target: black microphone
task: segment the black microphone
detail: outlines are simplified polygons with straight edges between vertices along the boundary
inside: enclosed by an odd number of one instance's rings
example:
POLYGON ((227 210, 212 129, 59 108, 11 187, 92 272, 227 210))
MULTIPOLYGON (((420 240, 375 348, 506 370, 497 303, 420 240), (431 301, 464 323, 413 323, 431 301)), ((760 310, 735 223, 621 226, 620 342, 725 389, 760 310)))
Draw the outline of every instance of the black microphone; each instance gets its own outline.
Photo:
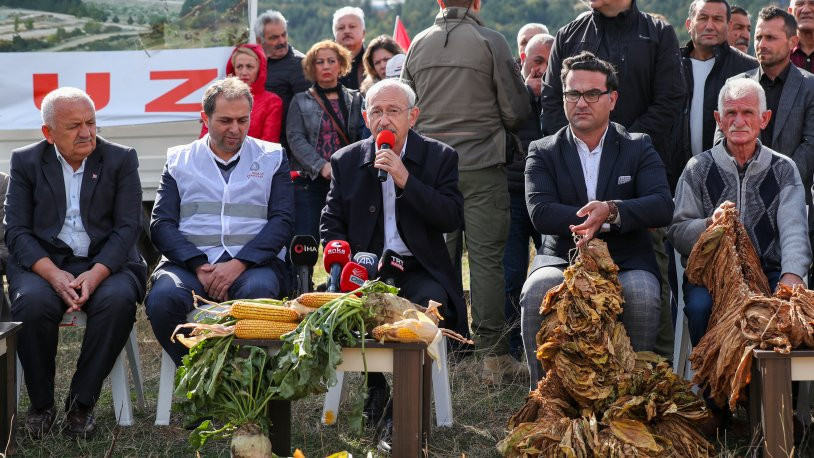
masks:
MULTIPOLYGON (((395 136, 393 132, 389 130, 382 130, 377 134, 376 140, 377 150, 386 149, 391 149, 395 141, 395 136)), ((388 173, 385 170, 379 169, 378 174, 378 180, 381 182, 386 182, 388 173)))
POLYGON ((310 273, 311 269, 316 263, 318 259, 318 251, 319 247, 315 238, 310 235, 297 235, 293 237, 290 245, 289 254, 292 264, 296 266, 297 288, 300 294, 309 292, 311 288, 310 273))
POLYGON ((379 259, 376 255, 371 253, 365 252, 358 252, 353 256, 353 261, 364 267, 367 271, 368 279, 372 280, 377 278, 377 268, 379 259))
POLYGON ((380 279, 389 285, 394 286, 399 282, 405 271, 404 261, 402 257, 395 252, 388 249, 382 255, 379 265, 379 270, 378 274, 380 279))

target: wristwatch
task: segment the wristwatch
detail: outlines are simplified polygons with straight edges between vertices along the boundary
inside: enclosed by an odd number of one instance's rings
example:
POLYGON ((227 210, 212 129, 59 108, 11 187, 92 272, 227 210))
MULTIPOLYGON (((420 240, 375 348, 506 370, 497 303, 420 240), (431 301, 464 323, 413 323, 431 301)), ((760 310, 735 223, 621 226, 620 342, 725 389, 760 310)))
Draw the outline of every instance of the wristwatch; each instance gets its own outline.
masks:
POLYGON ((618 216, 618 208, 615 202, 613 200, 604 202, 608 205, 609 211, 608 215, 604 223, 610 224, 614 223, 618 216))

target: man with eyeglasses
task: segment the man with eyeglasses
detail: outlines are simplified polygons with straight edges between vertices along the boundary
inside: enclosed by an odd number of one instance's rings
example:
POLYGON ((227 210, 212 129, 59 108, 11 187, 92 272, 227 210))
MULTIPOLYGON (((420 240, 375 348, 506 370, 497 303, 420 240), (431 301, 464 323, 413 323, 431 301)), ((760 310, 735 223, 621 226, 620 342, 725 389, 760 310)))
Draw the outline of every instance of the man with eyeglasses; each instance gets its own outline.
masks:
MULTIPOLYGON (((346 240, 354 252, 382 253, 390 249, 404 259, 405 273, 397 283, 401 296, 426 307, 431 300, 441 303, 442 325, 467 335, 467 314, 460 277, 456 275, 445 245, 444 234, 459 229, 463 222, 463 197, 458 188, 458 157, 456 151, 449 146, 421 135, 412 130, 419 114, 415 94, 409 85, 396 79, 385 79, 373 85, 366 93, 366 109, 363 114, 367 126, 374 135, 369 138, 340 149, 331 157, 332 177, 326 203, 321 215, 320 230, 323 243, 333 240, 346 240), (393 132, 395 140, 389 148, 377 148, 374 140, 384 129, 393 132), (379 182, 378 171, 387 171, 387 181, 379 182)), ((368 422, 375 425, 381 417, 389 394, 385 379, 381 374, 370 374, 368 400, 365 407, 368 422)), ((392 423, 385 417, 383 443, 388 443, 392 423)))
POLYGON ((618 79, 613 66, 586 51, 562 61, 563 110, 569 123, 554 134, 531 143, 525 171, 528 209, 534 226, 544 236, 543 247, 535 257, 521 295, 523 339, 531 376, 530 389, 534 389, 543 372, 536 357, 536 335, 541 327, 540 305, 547 291, 562 282, 569 252, 575 245, 582 246, 594 237, 604 240, 614 261, 619 267, 619 277, 625 301, 622 319, 635 351, 652 351, 656 343, 660 316, 660 274, 647 228, 667 226, 671 220, 673 204, 662 161, 646 134, 629 133, 619 124, 610 121, 610 114, 618 100, 618 79))

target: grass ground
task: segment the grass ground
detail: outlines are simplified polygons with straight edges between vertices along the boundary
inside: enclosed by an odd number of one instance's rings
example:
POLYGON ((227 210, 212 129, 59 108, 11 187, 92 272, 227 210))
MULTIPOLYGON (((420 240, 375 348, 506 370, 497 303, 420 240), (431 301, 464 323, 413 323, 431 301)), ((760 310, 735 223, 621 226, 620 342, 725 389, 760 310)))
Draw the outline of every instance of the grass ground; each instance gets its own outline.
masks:
MULTIPOLYGON (((180 426, 180 417, 173 415, 170 427, 154 426, 161 351, 142 309, 139 309, 136 325, 143 368, 147 409, 134 411, 135 425, 130 427, 117 427, 112 408, 111 391, 107 380, 96 409, 98 434, 92 441, 68 443, 58 431, 58 426, 65 416, 60 412, 53 432, 41 440, 33 441, 19 428, 17 436, 17 455, 29 457, 91 457, 102 456, 177 457, 196 456, 187 446, 188 432, 180 426)), ((454 426, 450 428, 432 428, 430 445, 426 455, 433 457, 499 457, 494 445, 506 435, 506 421, 523 404, 527 389, 526 384, 518 383, 491 388, 482 384, 479 377, 480 357, 474 355, 458 362, 450 361, 450 372, 453 400, 454 426)), ((302 449, 308 457, 321 457, 344 449, 362 458, 370 451, 375 458, 379 456, 370 429, 361 438, 350 432, 341 415, 349 406, 348 402, 340 407, 337 425, 328 427, 322 426, 320 420, 324 396, 313 396, 292 404, 292 445, 302 449)), ((56 397, 58 405, 66 397, 81 341, 83 329, 70 328, 60 331, 60 346, 57 362, 56 397)), ((721 457, 730 458, 754 455, 755 450, 749 446, 749 437, 740 432, 747 428, 732 429, 714 439, 721 457)), ((229 456, 228 444, 223 441, 210 443, 200 454, 206 457, 229 456)), ((349 374, 351 380, 348 401, 352 400, 361 384, 361 374, 349 374)), ((798 451, 798 456, 814 456, 807 437, 798 451)), ((28 400, 24 389, 19 412, 22 417, 27 407, 28 400)), ((316 283, 325 280, 317 274, 316 283)), ((739 418, 745 418, 745 412, 739 412, 739 418)), ((464 273, 469 271, 464 261, 464 273)))

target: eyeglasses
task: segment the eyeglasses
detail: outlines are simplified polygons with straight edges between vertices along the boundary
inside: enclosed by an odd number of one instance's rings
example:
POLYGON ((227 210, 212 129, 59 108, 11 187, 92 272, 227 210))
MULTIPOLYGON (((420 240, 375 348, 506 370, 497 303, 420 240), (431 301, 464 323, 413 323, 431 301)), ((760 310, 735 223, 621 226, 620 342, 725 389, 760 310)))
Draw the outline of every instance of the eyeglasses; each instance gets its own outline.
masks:
POLYGON ((392 108, 385 110, 375 108, 366 112, 370 120, 377 120, 386 114, 389 118, 393 118, 398 116, 402 113, 406 111, 410 110, 410 108, 397 109, 398 108, 392 108))
POLYGON ((612 91, 609 89, 605 91, 594 90, 590 90, 585 92, 573 91, 568 91, 563 93, 564 97, 567 102, 577 103, 581 97, 588 103, 594 103, 598 101, 600 97, 605 94, 608 94, 612 91))

